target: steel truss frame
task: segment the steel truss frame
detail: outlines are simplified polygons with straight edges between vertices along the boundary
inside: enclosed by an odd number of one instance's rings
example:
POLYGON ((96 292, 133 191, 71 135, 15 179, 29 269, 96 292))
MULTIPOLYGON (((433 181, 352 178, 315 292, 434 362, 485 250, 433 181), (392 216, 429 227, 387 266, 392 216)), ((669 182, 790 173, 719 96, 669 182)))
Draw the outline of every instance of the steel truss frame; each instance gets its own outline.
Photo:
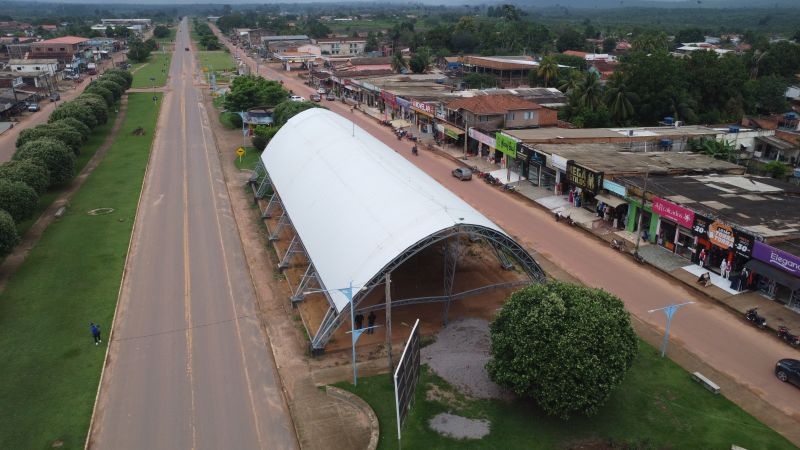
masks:
MULTIPOLYGON (((369 295, 373 289, 382 284, 384 277, 409 259, 435 243, 448 239, 457 239, 463 236, 482 239, 497 247, 498 255, 513 256, 530 279, 520 284, 542 283, 546 281, 546 276, 541 268, 531 255, 514 240, 501 232, 483 226, 468 224, 461 224, 437 232, 419 241, 400 254, 376 274, 372 278, 360 291, 354 294, 353 303, 357 309, 361 301, 369 295)), ((321 352, 334 333, 349 315, 350 305, 346 305, 340 313, 336 313, 335 307, 331 306, 327 312, 316 334, 312 339, 311 348, 313 352, 321 352)), ((460 293, 456 294, 451 293, 447 296, 431 297, 404 300, 405 304, 410 304, 445 301, 448 305, 455 297, 459 299, 471 294, 460 293)), ((507 287, 505 283, 488 286, 486 290, 507 287)), ((392 301, 393 306, 398 302, 392 301)), ((501 266, 504 265, 501 258, 501 266)), ((329 303, 333 304, 329 297, 329 303)))
MULTIPOLYGON (((359 309, 358 305, 378 286, 382 285, 385 276, 414 256, 432 245, 444 241, 444 271, 445 295, 393 300, 391 305, 402 306, 424 303, 445 302, 444 319, 446 325, 449 306, 452 301, 496 289, 502 289, 547 281, 544 272, 532 256, 512 238, 499 231, 479 225, 467 224, 459 224, 439 231, 417 242, 399 254, 370 279, 366 284, 353 294, 353 305, 359 312, 383 309, 385 305, 381 304, 359 309), (506 269, 513 267, 510 257, 517 262, 529 278, 525 280, 493 284, 457 293, 452 292, 457 263, 460 257, 461 245, 459 240, 464 236, 472 242, 483 240, 492 246, 502 267, 506 269)), ((304 254, 309 262, 297 287, 290 298, 292 302, 303 301, 305 291, 314 283, 320 288, 328 301, 329 307, 310 345, 312 352, 317 353, 324 351, 325 346, 338 328, 350 315, 348 303, 338 314, 334 303, 318 275, 314 267, 312 258, 307 253, 296 231, 279 265, 280 269, 288 268, 295 254, 304 254)), ((267 231, 271 242, 277 239, 283 227, 292 224, 277 191, 270 183, 268 172, 260 160, 249 180, 256 199, 263 198, 268 188, 272 188, 273 192, 267 206, 262 212, 262 219, 270 218, 275 208, 280 206, 281 216, 274 232, 267 231)))

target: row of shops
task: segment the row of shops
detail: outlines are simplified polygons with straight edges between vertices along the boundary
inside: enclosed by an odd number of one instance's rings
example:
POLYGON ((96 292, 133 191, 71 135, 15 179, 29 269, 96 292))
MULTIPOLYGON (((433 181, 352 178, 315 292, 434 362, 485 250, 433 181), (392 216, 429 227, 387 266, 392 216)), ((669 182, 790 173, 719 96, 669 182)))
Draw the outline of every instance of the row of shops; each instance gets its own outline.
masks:
POLYGON ((629 208, 626 227, 628 231, 641 234, 643 239, 723 277, 730 280, 730 288, 737 291, 754 290, 795 310, 800 312, 800 245, 794 247, 790 238, 768 243, 765 237, 728 221, 706 215, 658 196, 649 196, 643 207, 641 195, 626 197, 629 208))

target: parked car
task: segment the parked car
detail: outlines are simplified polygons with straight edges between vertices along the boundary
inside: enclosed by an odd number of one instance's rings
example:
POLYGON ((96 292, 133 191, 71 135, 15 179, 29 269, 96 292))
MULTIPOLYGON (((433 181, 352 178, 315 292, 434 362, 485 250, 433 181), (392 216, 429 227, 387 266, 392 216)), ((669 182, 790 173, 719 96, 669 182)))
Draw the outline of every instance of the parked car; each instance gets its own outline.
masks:
POLYGON ((298 102, 302 102, 305 101, 305 98, 295 95, 291 95, 289 98, 290 101, 298 102))
POLYGON ((472 176, 472 171, 470 168, 460 167, 452 170, 452 175, 462 181, 471 180, 472 176))
POLYGON ((336 96, 331 92, 328 92, 326 96, 326 100, 331 101, 332 101, 336 100, 336 96))
POLYGON ((321 87, 317 89, 317 93, 321 95, 327 94, 325 88, 321 87))
POLYGON ((311 101, 318 102, 322 101, 321 100, 321 96, 319 94, 313 93, 315 94, 311 94, 310 97, 311 101))
POLYGON ((190 50, 189 47, 185 47, 185 51, 189 51, 190 50))
POLYGON ((784 382, 788 382, 800 387, 800 361, 793 359, 782 359, 777 362, 775 369, 775 374, 778 379, 784 382))
POLYGON ((51 102, 55 102, 61 99, 60 95, 58 92, 54 92, 50 94, 49 99, 51 102))
POLYGON ((30 112, 36 112, 40 110, 39 104, 34 102, 32 102, 28 104, 27 109, 30 112))

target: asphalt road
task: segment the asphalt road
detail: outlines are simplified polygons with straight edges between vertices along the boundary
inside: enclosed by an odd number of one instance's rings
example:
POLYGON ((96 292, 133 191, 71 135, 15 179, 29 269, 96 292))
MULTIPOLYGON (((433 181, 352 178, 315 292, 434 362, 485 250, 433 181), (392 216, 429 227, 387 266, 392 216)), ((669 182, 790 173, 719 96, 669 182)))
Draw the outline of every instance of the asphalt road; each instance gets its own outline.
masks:
MULTIPOLYGON (((776 379, 773 371, 777 360, 788 357, 800 359, 800 353, 766 333, 757 329, 719 305, 685 288, 678 282, 658 274, 654 269, 637 264, 630 258, 601 244, 594 238, 563 223, 556 223, 550 214, 478 180, 462 182, 452 177, 450 172, 456 165, 451 161, 422 150, 417 158, 411 154, 409 140, 398 141, 390 129, 378 124, 376 120, 359 112, 351 113, 350 107, 338 101, 323 101, 322 105, 345 116, 403 155, 499 225, 529 249, 539 253, 589 286, 602 288, 620 297, 630 312, 643 321, 663 329, 667 323, 662 312, 648 314, 649 310, 687 301, 698 302, 680 309, 673 318, 670 330, 670 345, 682 345, 707 364, 726 374, 795 420, 800 417, 799 391, 795 388, 776 379)), ((295 76, 296 72, 288 73, 273 65, 260 65, 260 74, 271 79, 283 80, 285 88, 307 98, 314 91, 295 76)), ((254 69, 256 63, 246 56, 247 63, 254 69)), ((233 53, 243 56, 242 50, 234 48, 233 53)))
POLYGON ((255 296, 236 229, 208 117, 195 84, 196 70, 193 53, 182 50, 190 45, 186 20, 180 24, 169 80, 140 205, 109 354, 109 361, 101 386, 90 438, 91 449, 289 449, 298 447, 268 341, 256 313, 255 296))

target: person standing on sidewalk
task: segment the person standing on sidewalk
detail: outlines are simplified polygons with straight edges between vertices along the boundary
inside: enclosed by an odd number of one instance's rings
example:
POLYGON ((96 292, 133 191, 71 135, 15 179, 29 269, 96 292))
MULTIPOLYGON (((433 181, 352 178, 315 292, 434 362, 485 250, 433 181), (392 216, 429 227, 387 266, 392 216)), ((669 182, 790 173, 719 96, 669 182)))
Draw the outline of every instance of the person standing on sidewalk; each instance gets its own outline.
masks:
POLYGON ((101 337, 101 333, 99 325, 92 323, 90 323, 90 330, 94 339, 95 343, 95 345, 100 345, 98 344, 102 342, 101 337))

